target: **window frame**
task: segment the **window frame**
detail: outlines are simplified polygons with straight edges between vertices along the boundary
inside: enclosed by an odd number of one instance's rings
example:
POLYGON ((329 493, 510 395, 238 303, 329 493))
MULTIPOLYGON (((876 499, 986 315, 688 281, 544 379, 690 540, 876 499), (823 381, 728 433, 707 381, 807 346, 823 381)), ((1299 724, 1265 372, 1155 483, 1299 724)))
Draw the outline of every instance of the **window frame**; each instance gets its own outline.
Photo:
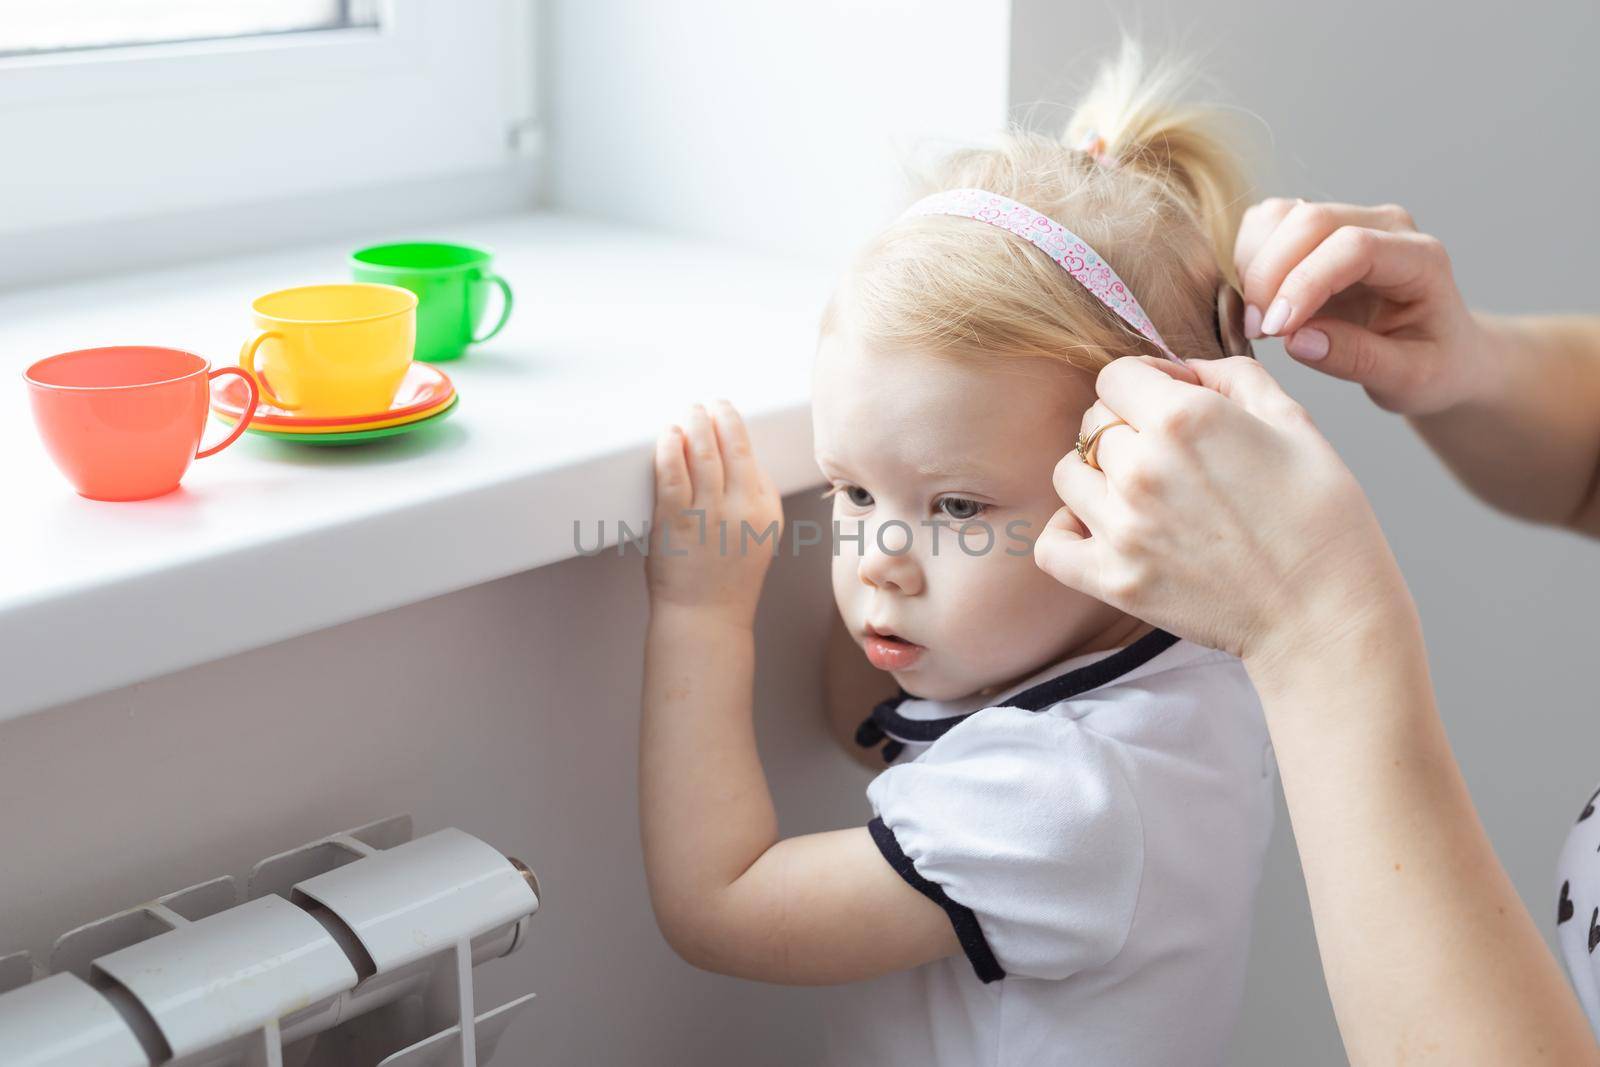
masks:
POLYGON ((525 163, 530 138, 516 136, 534 123, 534 22, 529 0, 462 0, 446 5, 420 0, 377 0, 378 27, 345 27, 168 43, 33 53, 0 58, 0 144, 7 145, 13 180, 0 171, 0 239, 102 223, 326 194, 346 195, 353 189, 507 171, 525 163), (366 118, 383 94, 391 94, 408 142, 385 153, 340 152, 342 136, 366 118), (321 152, 337 161, 321 175, 312 166, 282 166, 295 172, 286 183, 247 142, 259 131, 264 144, 288 128, 312 160, 321 152), (154 146, 142 160, 133 133, 147 128, 154 146))
POLYGON ((216 84, 220 74, 235 74, 241 83, 256 83, 288 77, 341 77, 347 74, 385 72, 419 58, 422 20, 415 17, 418 0, 379 0, 379 26, 304 30, 176 42, 107 46, 0 57, 0 113, 31 106, 102 97, 109 91, 155 94, 202 90, 216 84))

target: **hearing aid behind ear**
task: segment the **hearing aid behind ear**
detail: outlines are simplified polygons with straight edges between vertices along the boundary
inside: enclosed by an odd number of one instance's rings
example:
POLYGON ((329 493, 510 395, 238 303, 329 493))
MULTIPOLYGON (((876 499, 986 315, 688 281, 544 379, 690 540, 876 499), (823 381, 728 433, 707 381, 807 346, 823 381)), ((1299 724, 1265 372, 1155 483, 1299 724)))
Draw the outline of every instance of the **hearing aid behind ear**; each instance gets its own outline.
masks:
POLYGON ((1255 358, 1250 341, 1245 335, 1243 325, 1244 301, 1241 293, 1229 281, 1223 280, 1218 288, 1214 320, 1218 339, 1225 356, 1241 356, 1255 358))

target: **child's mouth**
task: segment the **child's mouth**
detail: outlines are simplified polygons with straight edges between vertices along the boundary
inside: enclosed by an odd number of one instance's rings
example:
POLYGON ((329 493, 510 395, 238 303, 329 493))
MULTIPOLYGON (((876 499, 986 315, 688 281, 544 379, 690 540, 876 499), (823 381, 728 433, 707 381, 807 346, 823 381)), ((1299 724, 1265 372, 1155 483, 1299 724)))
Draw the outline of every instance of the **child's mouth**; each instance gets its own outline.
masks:
POLYGON ((864 651, 874 667, 887 671, 898 671, 907 669, 915 663, 925 651, 925 647, 891 634, 877 634, 869 630, 864 641, 864 651))

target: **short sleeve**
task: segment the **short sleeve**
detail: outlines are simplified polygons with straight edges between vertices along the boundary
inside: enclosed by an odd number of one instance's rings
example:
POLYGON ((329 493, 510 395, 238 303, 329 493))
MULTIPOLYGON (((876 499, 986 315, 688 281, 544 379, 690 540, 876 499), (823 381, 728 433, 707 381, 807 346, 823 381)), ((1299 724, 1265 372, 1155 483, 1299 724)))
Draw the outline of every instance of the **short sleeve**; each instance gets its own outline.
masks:
POLYGON ((1084 969, 1104 965, 1119 953, 1131 928, 1143 867, 1143 830, 1136 799, 1125 772, 1120 743, 1059 715, 995 706, 977 712, 942 736, 914 762, 885 769, 866 790, 875 815, 868 828, 880 850, 902 878, 946 909, 977 976, 987 982, 1010 975, 1059 980, 1084 969))

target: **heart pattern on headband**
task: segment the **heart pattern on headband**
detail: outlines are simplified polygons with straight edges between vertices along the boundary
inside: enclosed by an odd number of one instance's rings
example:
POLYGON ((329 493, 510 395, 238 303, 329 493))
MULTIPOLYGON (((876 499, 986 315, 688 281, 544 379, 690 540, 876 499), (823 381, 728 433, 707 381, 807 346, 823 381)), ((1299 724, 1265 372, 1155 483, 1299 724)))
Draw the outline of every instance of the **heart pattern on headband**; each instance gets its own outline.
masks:
POLYGON ((1005 229, 1035 245, 1065 270, 1106 306, 1176 362, 1183 362, 1165 342, 1145 311, 1122 280, 1105 260, 1084 240, 1047 216, 1007 197, 980 189, 962 188, 931 194, 909 207, 902 217, 942 214, 971 218, 1005 229))

